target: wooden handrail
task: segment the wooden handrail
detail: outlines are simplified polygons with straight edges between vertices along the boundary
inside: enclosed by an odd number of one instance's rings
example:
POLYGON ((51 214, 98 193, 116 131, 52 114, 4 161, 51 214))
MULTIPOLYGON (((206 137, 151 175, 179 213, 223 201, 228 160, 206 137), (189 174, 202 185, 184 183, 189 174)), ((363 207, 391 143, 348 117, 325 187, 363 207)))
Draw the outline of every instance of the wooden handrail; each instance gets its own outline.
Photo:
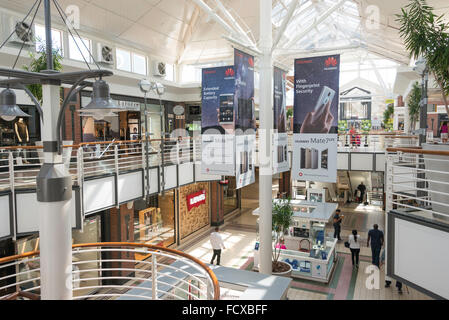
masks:
MULTIPOLYGON (((78 248, 105 247, 138 247, 151 249, 153 251, 162 251, 177 255, 188 259, 196 263, 207 272, 211 279, 214 287, 214 300, 219 300, 220 294, 220 288, 217 277, 209 267, 204 263, 198 259, 183 252, 177 250, 153 245, 140 243, 114 242, 104 242, 100 243, 92 243, 80 244, 72 245, 72 250, 78 248)), ((0 264, 6 263, 20 259, 39 255, 41 253, 38 251, 34 251, 23 254, 11 256, 10 257, 0 258, 0 264)))
MULTIPOLYGON (((63 145, 63 148, 68 148, 77 149, 83 146, 96 145, 111 144, 115 144, 136 143, 140 143, 146 141, 144 140, 118 140, 114 141, 104 141, 84 142, 77 145, 63 145)), ((20 149, 29 150, 34 150, 43 149, 43 146, 9 146, 1 147, 0 145, 0 150, 16 150, 20 149)), ((164 140, 167 141, 176 141, 177 138, 165 138, 163 139, 150 139, 147 141, 152 142, 156 142, 164 140)), ((192 137, 183 137, 183 140, 192 140, 192 137)))
POLYGON ((404 136, 398 135, 400 136, 394 135, 385 135, 386 138, 404 139, 417 139, 420 137, 416 136, 404 136))
POLYGON ((389 152, 398 152, 416 154, 423 154, 432 155, 449 156, 449 151, 426 150, 420 149, 416 147, 412 148, 387 148, 386 150, 389 152))
POLYGON ((36 294, 29 292, 20 291, 12 294, 1 299, 2 300, 15 300, 19 297, 23 297, 32 300, 40 300, 40 296, 36 294))

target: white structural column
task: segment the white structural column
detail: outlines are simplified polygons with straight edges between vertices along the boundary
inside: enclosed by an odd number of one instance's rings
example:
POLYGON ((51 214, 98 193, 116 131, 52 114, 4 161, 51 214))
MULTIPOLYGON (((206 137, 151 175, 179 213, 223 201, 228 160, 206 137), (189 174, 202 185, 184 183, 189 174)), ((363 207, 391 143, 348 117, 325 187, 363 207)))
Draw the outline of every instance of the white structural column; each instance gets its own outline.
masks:
POLYGON ((259 271, 264 274, 272 274, 272 151, 272 141, 271 136, 273 125, 273 87, 272 83, 273 75, 272 48, 272 0, 260 0, 260 33, 259 48, 263 54, 260 57, 260 113, 259 148, 259 201, 260 211, 259 218, 260 258, 259 271))
MULTIPOLYGON (((44 177, 50 181, 51 187, 44 190, 38 190, 45 199, 38 203, 40 248, 41 297, 44 300, 67 300, 72 299, 72 251, 71 216, 70 211, 71 203, 71 199, 61 201, 51 200, 58 198, 59 195, 71 193, 73 191, 62 188, 53 188, 55 180, 60 181, 60 177, 69 176, 62 161, 62 156, 57 154, 57 152, 44 149, 45 155, 45 163, 40 173, 41 177, 44 177)), ((60 89, 59 85, 44 84, 43 87, 43 100, 44 126, 42 132, 44 144, 47 142, 56 141, 56 124, 58 115, 60 108, 60 89)))
POLYGON ((409 112, 408 103, 406 103, 404 107, 404 131, 407 135, 408 134, 413 130, 415 130, 415 128, 411 128, 410 114, 409 112))

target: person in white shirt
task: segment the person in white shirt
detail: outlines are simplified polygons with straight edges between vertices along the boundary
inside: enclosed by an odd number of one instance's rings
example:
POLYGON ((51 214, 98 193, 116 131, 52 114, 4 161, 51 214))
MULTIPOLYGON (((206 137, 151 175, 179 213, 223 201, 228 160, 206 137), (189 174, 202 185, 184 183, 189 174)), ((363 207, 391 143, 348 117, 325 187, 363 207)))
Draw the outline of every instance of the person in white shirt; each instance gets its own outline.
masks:
POLYGON ((220 261, 221 253, 222 249, 226 249, 220 234, 219 233, 219 229, 217 226, 214 233, 213 231, 210 236, 210 240, 212 247, 213 251, 213 255, 210 264, 213 264, 216 256, 217 258, 217 265, 220 265, 220 261))
POLYGON ((352 256, 352 262, 353 268, 355 265, 358 269, 359 265, 360 243, 360 235, 357 234, 357 230, 353 230, 351 235, 349 235, 349 239, 348 241, 350 245, 349 249, 350 248, 352 256))

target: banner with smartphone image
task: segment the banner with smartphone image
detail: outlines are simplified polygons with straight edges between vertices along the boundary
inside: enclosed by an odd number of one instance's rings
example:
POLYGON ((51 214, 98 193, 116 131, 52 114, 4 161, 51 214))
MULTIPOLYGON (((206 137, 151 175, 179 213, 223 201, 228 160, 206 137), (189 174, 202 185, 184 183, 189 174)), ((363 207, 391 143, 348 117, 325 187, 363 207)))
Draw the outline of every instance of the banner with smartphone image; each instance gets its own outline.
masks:
POLYGON ((294 141, 292 168, 292 178, 297 180, 335 183, 337 175, 337 165, 338 117, 339 95, 340 61, 340 55, 325 56, 299 59, 295 59, 295 70, 294 119, 294 141))
POLYGON ((226 66, 224 67, 208 68, 202 70, 202 116, 201 120, 202 130, 202 153, 201 174, 224 175, 235 176, 235 110, 235 71, 234 66, 226 66))
POLYGON ((236 159, 236 189, 239 189, 255 182, 255 174, 254 157, 256 148, 255 143, 256 138, 255 135, 256 124, 254 102, 254 57, 235 48, 234 53, 235 77, 235 98, 234 103, 236 106, 235 133, 236 145, 235 149, 236 159))
POLYGON ((274 67, 274 73, 273 82, 274 88, 273 93, 274 131, 272 137, 272 141, 273 149, 272 147, 273 159, 273 174, 289 171, 288 154, 288 139, 287 128, 286 105, 286 72, 279 68, 274 67))

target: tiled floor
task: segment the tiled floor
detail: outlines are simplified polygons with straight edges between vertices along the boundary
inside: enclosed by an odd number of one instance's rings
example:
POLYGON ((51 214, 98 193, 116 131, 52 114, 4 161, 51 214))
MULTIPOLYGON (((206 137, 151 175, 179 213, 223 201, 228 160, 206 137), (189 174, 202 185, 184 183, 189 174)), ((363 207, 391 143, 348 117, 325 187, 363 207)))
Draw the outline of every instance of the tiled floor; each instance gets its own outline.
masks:
MULTIPOLYGON (((381 267, 378 284, 368 281, 372 278, 371 253, 370 248, 366 247, 367 232, 371 229, 373 224, 377 223, 380 229, 384 231, 384 213, 380 207, 351 204, 340 208, 345 217, 342 223, 342 230, 341 235, 343 240, 337 246, 338 257, 335 270, 330 283, 326 284, 304 280, 294 279, 287 295, 290 300, 322 300, 326 299, 333 300, 426 300, 431 298, 415 290, 404 285, 402 296, 398 292, 393 281, 391 288, 384 288, 385 270, 381 267), (349 251, 343 244, 353 229, 357 229, 362 239, 362 246, 360 256, 360 265, 358 269, 352 267, 351 256, 349 251)), ((252 270, 253 264, 253 249, 256 238, 257 216, 253 216, 252 212, 258 205, 258 199, 253 196, 249 199, 242 199, 242 209, 240 215, 236 217, 221 231, 224 238, 226 249, 222 252, 221 262, 222 266, 252 270)), ((212 255, 212 250, 207 236, 185 251, 205 262, 209 263, 212 255)), ((327 234, 333 235, 333 228, 330 222, 325 229, 327 234)))

